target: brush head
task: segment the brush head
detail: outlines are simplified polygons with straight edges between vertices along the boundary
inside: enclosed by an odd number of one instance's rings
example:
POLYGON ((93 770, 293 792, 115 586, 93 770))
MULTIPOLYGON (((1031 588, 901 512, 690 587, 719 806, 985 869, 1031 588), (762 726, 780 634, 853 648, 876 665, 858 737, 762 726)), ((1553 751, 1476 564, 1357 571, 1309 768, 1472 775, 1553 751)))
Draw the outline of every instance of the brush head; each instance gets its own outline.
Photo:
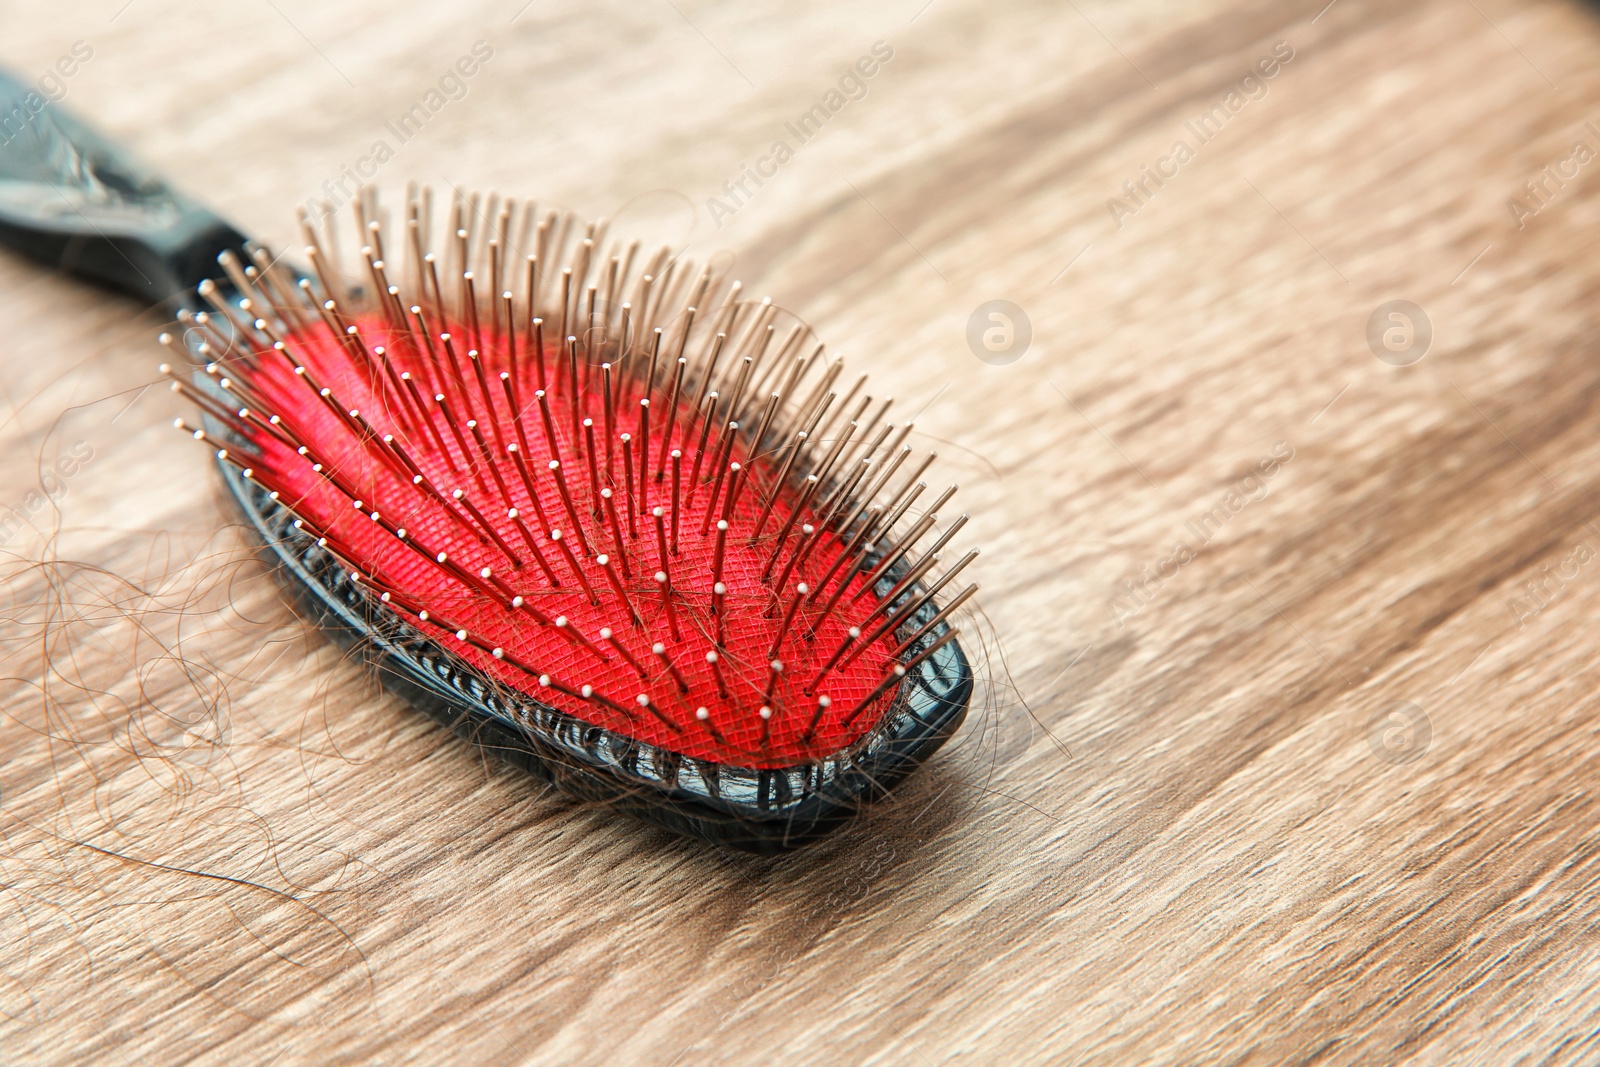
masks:
POLYGON ((842 366, 769 302, 741 301, 740 288, 661 253, 640 261, 637 244, 603 253, 605 227, 509 206, 473 234, 477 202, 455 202, 445 264, 426 250, 428 201, 413 195, 406 206, 410 287, 397 285, 375 203, 363 198, 360 284, 342 274, 327 245, 305 229, 313 277, 295 278, 260 253, 250 266, 223 257, 237 292, 201 286, 212 310, 187 320, 206 366, 198 387, 174 371, 175 386, 199 402, 209 421, 191 433, 213 443, 255 502, 293 515, 285 534, 328 559, 371 615, 432 642, 509 706, 534 705, 635 744, 714 767, 771 770, 818 764, 867 747, 886 730, 906 678, 957 650, 932 597, 960 568, 931 576, 961 516, 930 544, 938 520, 924 496, 923 471, 881 402, 840 382, 842 366))

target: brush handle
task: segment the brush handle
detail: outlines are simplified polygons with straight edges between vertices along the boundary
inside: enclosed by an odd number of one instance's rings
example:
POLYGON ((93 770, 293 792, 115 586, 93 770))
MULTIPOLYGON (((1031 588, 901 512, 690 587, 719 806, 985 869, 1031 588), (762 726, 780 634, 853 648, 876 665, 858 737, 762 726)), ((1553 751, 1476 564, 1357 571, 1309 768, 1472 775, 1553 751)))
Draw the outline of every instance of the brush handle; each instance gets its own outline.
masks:
POLYGON ((190 292, 204 279, 221 274, 216 257, 225 249, 242 250, 245 239, 237 230, 195 201, 183 196, 112 142, 31 87, 0 71, 0 243, 53 267, 94 280, 151 303, 165 302, 190 292))

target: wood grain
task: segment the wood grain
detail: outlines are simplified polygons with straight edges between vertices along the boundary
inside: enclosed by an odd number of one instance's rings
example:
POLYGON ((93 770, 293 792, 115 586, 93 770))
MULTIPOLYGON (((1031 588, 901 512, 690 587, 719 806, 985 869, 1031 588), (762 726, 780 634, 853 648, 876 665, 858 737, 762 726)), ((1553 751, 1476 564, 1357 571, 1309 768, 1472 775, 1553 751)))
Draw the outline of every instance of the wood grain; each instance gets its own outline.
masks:
POLYGON ((971 622, 989 682, 966 730, 893 801, 816 849, 772 861, 708 851, 549 797, 389 698, 293 616, 228 521, 205 457, 165 426, 176 409, 153 381, 155 315, 0 256, 0 500, 32 521, 7 543, 0 705, 0 1042, 6 1062, 944 1063, 1512 1063, 1596 1059, 1600 704, 1593 619, 1600 606, 1600 368, 1594 363, 1600 163, 1550 182, 1578 141, 1600 150, 1600 26, 1589 6, 1505 0, 985 3, 582 5, 571 0, 212 5, 98 0, 68 7, 4 4, 6 65, 35 77, 79 39, 93 46, 64 103, 97 120, 254 233, 286 242, 294 209, 355 162, 480 39, 495 55, 377 177, 491 188, 598 215, 711 256, 800 315, 890 392, 964 487, 985 615, 971 622), (880 40, 894 57, 719 228, 706 207, 880 40), (1368 348, 1368 317, 1392 298, 1422 306, 1435 336, 1421 361, 1394 367, 1368 348), (991 298, 1024 308, 1034 340, 1014 364, 981 362, 965 342, 968 315, 991 298), (1202 144, 1188 130, 1283 41, 1294 54, 1202 144), (1432 737, 1410 763, 1387 714, 1403 704, 1424 713, 1432 737), (1136 204, 1125 191, 1182 139, 1195 155, 1136 204), (64 477, 41 473, 80 442, 93 454, 64 477))

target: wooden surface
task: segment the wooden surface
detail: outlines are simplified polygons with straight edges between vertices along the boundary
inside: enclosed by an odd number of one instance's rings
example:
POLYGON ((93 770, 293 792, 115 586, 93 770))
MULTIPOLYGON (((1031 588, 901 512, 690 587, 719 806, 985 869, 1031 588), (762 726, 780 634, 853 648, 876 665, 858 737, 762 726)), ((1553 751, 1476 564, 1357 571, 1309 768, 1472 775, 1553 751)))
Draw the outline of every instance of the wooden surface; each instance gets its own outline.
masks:
POLYGON ((295 208, 387 137, 396 151, 376 180, 501 189, 720 256, 749 287, 793 309, 898 400, 966 497, 985 619, 969 622, 989 680, 963 734, 892 802, 815 850, 772 861, 722 854, 566 804, 475 754, 388 696, 296 620, 230 527, 205 455, 167 428, 172 398, 153 388, 155 315, 0 256, 0 500, 32 518, 7 544, 0 698, 0 1058, 7 1063, 616 1063, 1589 1063, 1597 1059, 1600 704, 1593 617, 1600 606, 1600 368, 1592 357, 1600 282, 1600 162, 1569 163, 1577 141, 1599 151, 1600 22, 1587 6, 1505 0, 1163 2, 916 0, 870 5, 580 4, 570 0, 192 5, 140 0, 43 7, 6 0, 0 62, 35 78, 80 39, 95 53, 69 81, 65 105, 93 117, 252 232, 283 243, 295 208), (719 228, 706 206, 879 40, 894 57, 719 228), (1294 53, 1169 180, 1133 202, 1125 191, 1282 41, 1294 53), (1366 323, 1391 298, 1420 304, 1435 332, 1424 359, 1401 367, 1374 358, 1366 323), (994 298, 1026 310, 1033 344, 1009 366, 979 361, 963 336, 972 310, 994 298), (404 145, 385 130, 480 39, 494 57, 404 145), (40 473, 77 446, 69 477, 40 473))

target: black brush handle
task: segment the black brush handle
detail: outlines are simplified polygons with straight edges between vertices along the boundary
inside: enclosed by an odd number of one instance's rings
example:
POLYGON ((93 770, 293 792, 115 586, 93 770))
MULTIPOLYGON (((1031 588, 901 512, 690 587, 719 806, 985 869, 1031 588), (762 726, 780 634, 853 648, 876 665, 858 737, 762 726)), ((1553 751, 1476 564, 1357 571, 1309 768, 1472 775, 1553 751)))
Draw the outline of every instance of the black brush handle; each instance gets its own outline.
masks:
POLYGON ((229 248, 243 254, 244 236, 201 204, 177 192, 118 146, 28 86, 0 70, 0 244, 51 266, 96 281, 151 303, 163 303, 190 292, 204 279, 222 274, 216 257, 229 248))

